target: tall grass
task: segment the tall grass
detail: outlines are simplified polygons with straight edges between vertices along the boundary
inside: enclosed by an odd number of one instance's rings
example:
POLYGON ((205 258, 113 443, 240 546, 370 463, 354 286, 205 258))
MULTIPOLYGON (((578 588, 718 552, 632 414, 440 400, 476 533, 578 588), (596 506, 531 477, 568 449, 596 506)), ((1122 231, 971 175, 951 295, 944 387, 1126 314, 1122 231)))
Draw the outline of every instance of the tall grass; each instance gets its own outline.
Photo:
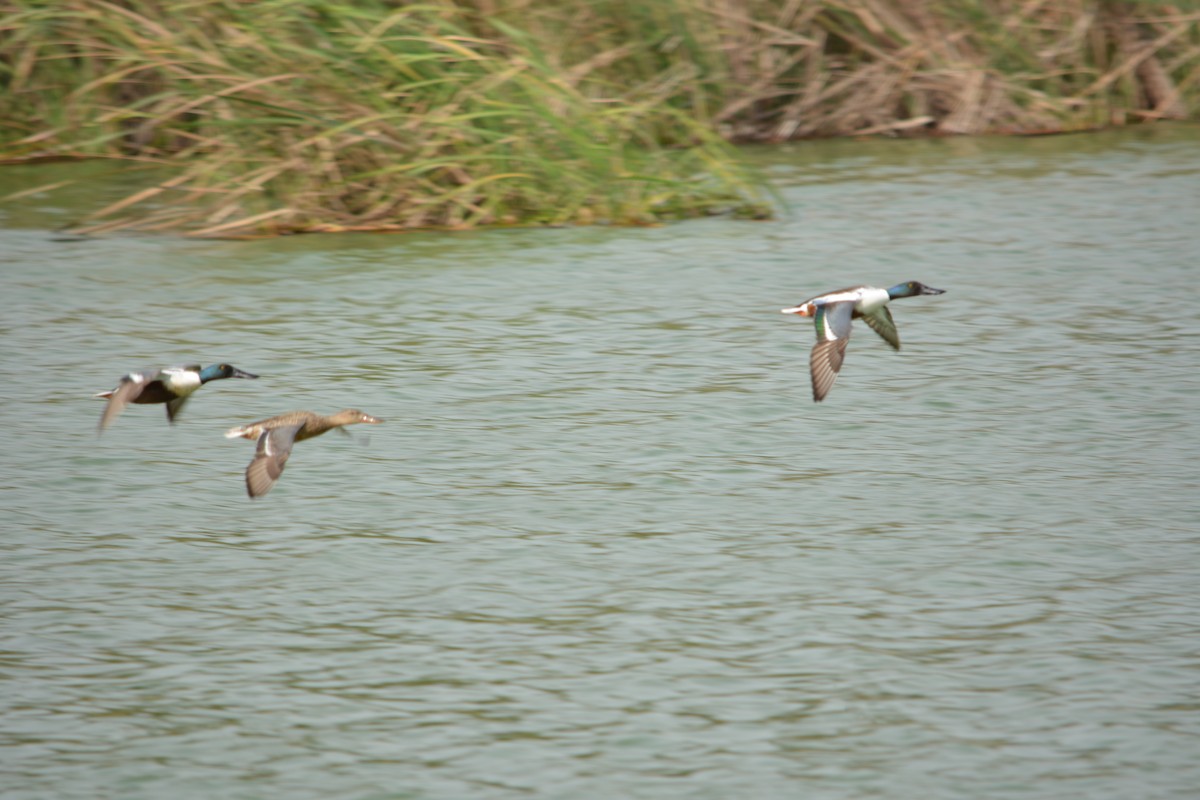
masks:
POLYGON ((66 0, 57 3, 7 5, 2 25, 8 158, 110 155, 172 168, 167 178, 98 213, 84 230, 184 228, 194 235, 469 226, 486 223, 644 222, 729 208, 761 211, 760 192, 716 134, 667 102, 664 87, 592 83, 588 94, 579 89, 587 65, 565 77, 529 36, 497 19, 487 37, 473 30, 474 11, 445 3, 400 5, 377 2, 318 3, 295 0, 182 2, 66 0))
POLYGON ((0 0, 0 157, 10 160, 97 156, 120 158, 155 168, 145 189, 92 215, 82 228, 183 229, 194 235, 603 221, 636 223, 723 210, 764 214, 763 187, 741 167, 725 141, 774 141, 829 135, 1062 131, 1131 121, 1194 116, 1200 80, 1200 11, 1161 4, 1076 0, 435 0, 415 4, 370 0, 0 0))

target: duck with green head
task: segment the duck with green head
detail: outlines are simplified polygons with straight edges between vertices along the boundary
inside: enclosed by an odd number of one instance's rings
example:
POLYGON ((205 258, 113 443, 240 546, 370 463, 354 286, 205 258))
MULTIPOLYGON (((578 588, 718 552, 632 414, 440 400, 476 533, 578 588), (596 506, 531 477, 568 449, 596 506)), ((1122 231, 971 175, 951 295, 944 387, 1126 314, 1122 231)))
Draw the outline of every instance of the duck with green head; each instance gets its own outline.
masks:
POLYGON ((814 317, 817 333, 817 342, 810 352, 810 369, 814 402, 820 402, 824 399, 834 384, 843 362, 853 319, 860 318, 896 350, 900 350, 900 340, 888 306, 890 300, 925 295, 941 295, 945 290, 935 289, 914 280, 885 289, 862 285, 825 293, 788 308, 782 309, 782 313, 814 317))
POLYGON ((202 368, 199 364, 195 364, 132 372, 122 376, 115 390, 98 393, 94 397, 108 399, 108 403, 99 423, 100 432, 105 430, 125 408, 129 404, 165 404, 168 421, 172 424, 190 396, 202 386, 210 381, 231 378, 255 379, 259 377, 228 364, 222 363, 202 368))

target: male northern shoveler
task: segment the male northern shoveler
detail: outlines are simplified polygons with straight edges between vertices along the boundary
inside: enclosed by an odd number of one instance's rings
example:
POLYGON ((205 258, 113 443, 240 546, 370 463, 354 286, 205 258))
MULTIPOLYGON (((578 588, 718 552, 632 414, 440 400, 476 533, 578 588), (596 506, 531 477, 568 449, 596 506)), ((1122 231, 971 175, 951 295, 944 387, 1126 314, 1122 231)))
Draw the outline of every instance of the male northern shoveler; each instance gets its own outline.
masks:
POLYGON ((259 377, 227 364, 216 364, 203 368, 198 364, 129 373, 122 377, 117 387, 113 390, 96 394, 96 398, 107 398, 109 402, 100 420, 99 427, 101 431, 107 428, 129 403, 142 404, 152 404, 165 403, 168 419, 171 424, 189 397, 204 384, 213 380, 229 378, 239 378, 254 379, 259 377))
POLYGON ((814 402, 821 402, 833 386, 843 362, 853 319, 861 318, 896 350, 900 349, 899 337, 887 303, 894 299, 922 295, 938 295, 945 292, 914 281, 910 281, 885 289, 867 286, 857 286, 826 293, 789 308, 782 309, 782 313, 815 317, 818 341, 811 350, 810 365, 814 402))
POLYGON ((309 411, 294 411, 256 422, 232 428, 225 434, 226 438, 258 439, 255 457, 246 468, 245 479, 248 493, 251 498, 263 496, 271 490, 280 476, 289 457, 294 443, 318 436, 329 430, 356 423, 379 424, 384 421, 355 409, 347 409, 328 416, 322 416, 309 411))

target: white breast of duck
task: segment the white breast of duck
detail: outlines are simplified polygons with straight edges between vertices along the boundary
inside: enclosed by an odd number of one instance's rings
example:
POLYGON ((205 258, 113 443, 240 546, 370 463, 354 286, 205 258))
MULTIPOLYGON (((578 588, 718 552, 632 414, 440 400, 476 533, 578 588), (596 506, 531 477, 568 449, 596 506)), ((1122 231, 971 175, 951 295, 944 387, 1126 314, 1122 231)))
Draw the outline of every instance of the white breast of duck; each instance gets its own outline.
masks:
POLYGON ((202 384, 199 374, 194 371, 182 369, 169 368, 161 370, 160 379, 166 388, 178 397, 185 397, 195 392, 202 384))
POLYGON ((869 313, 887 304, 891 298, 888 290, 872 287, 861 287, 858 291, 859 297, 856 304, 855 309, 861 313, 869 313))
POLYGON ((855 310, 861 313, 868 313, 888 303, 891 299, 887 290, 866 286, 862 286, 830 293, 810 300, 792 309, 784 309, 784 313, 792 313, 802 317, 810 317, 815 316, 819 307, 830 304, 845 302, 855 302, 855 310))

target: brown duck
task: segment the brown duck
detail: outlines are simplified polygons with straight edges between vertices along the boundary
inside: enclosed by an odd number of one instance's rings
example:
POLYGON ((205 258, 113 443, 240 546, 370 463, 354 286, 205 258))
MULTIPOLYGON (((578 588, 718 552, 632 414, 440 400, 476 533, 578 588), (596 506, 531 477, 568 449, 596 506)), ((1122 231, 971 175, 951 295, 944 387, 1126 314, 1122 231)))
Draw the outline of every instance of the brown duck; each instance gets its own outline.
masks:
POLYGON ((263 496, 271 490, 280 476, 289 457, 294 443, 318 436, 330 430, 357 423, 379 424, 384 421, 356 409, 346 409, 325 417, 309 411, 293 411, 267 419, 232 428, 225 434, 226 438, 257 439, 256 453, 246 470, 245 477, 248 494, 252 498, 263 496))

